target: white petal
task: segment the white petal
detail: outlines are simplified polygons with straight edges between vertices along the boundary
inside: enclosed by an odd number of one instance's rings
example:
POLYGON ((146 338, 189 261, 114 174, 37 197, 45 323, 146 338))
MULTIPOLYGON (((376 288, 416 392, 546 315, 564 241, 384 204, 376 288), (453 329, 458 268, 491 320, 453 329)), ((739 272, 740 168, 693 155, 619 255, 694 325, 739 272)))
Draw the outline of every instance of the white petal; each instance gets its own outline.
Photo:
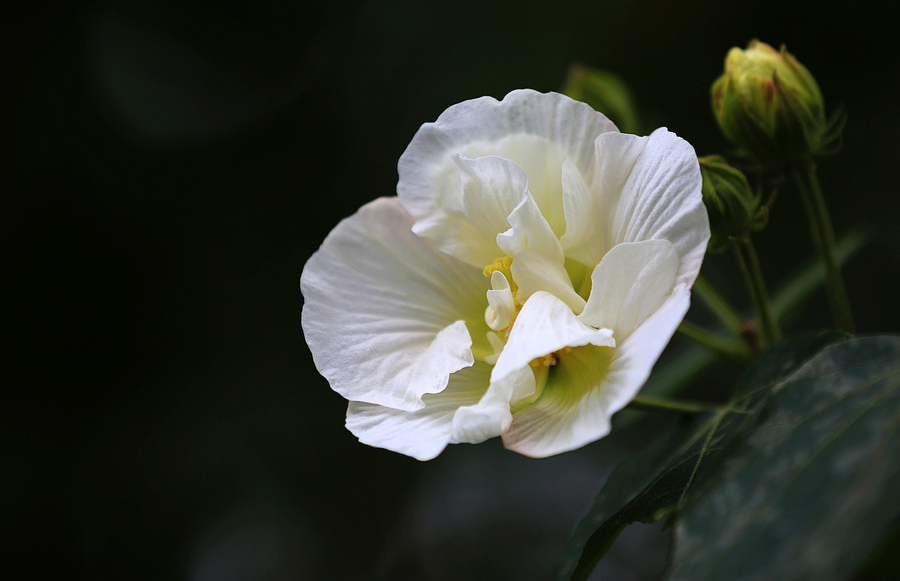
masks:
POLYGON ((503 436, 504 445, 508 448, 531 457, 544 457, 579 448, 604 436, 609 433, 611 416, 630 402, 637 394, 649 375, 653 366, 687 311, 689 304, 689 291, 685 285, 679 285, 663 305, 648 319, 614 349, 589 346, 577 348, 560 356, 558 364, 552 368, 541 396, 533 403, 515 414, 510 428, 503 436))
POLYGON ((499 381, 492 383, 485 394, 477 404, 459 408, 453 418, 453 429, 450 439, 450 443, 479 443, 502 434, 508 429, 512 420, 510 405, 535 393, 535 376, 528 366, 510 374, 499 381))
POLYGON ((609 391, 617 393, 615 397, 610 396, 610 415, 625 406, 635 397, 649 376, 653 366, 669 342, 690 307, 690 291, 686 284, 677 286, 659 309, 655 312, 618 345, 610 370, 608 381, 618 387, 609 391))
POLYGON ((565 229, 565 218, 562 205, 561 169, 563 160, 570 157, 579 168, 590 168, 593 156, 594 139, 601 133, 616 130, 614 125, 604 116, 584 104, 557 93, 542 94, 528 89, 510 92, 501 102, 487 96, 450 106, 434 123, 423 124, 400 159, 398 193, 404 205, 417 221, 441 212, 441 200, 458 188, 457 171, 450 156, 455 152, 470 158, 497 155, 515 161, 529 175, 529 189, 556 235, 561 235, 565 229))
POLYGON ((561 263, 564 261, 564 254, 558 239, 554 233, 531 195, 526 193, 522 200, 509 215, 508 222, 512 228, 496 237, 497 245, 512 257, 525 250, 540 252, 561 263))
POLYGON ((423 397, 425 407, 416 411, 402 411, 378 405, 351 401, 348 407, 346 426, 362 443, 395 451, 422 460, 429 460, 438 455, 450 442, 454 427, 454 416, 461 407, 477 404, 485 394, 489 384, 490 366, 477 361, 474 366, 459 371, 451 375, 447 388, 439 394, 428 394, 423 397))
POLYGON ((581 313, 585 306, 585 300, 577 294, 572 285, 570 278, 561 261, 554 260, 539 252, 524 251, 516 255, 511 266, 511 273, 518 286, 517 300, 524 304, 529 297, 536 292, 543 291, 552 294, 562 301, 576 314, 581 313))
POLYGON ((592 180, 590 188, 578 168, 568 160, 563 169, 563 192, 567 230, 561 240, 566 256, 591 267, 597 264, 613 243, 610 233, 611 219, 624 187, 638 159, 643 152, 649 138, 609 131, 596 138, 592 180))
POLYGON ((590 344, 601 346, 614 346, 615 342, 610 331, 606 329, 597 330, 580 322, 570 308, 555 296, 545 292, 537 292, 530 297, 522 308, 513 326, 506 344, 494 368, 491 378, 492 382, 496 382, 527 365, 534 359, 548 355, 566 347, 572 347, 590 344))
MULTIPOLYGON (((620 243, 664 238, 674 245, 681 259, 676 282, 692 285, 699 271, 710 233, 707 212, 702 202, 701 189, 702 181, 696 154, 690 144, 662 127, 652 133, 635 163, 618 199, 613 196, 603 199, 602 213, 609 215, 607 244, 609 248, 620 243)), ((595 176, 595 182, 599 177, 599 171, 595 176)), ((596 183, 591 187, 596 192, 596 183)))
POLYGON ((487 290, 487 296, 488 306, 485 313, 485 320, 488 326, 495 331, 499 331, 508 327, 516 313, 516 308, 515 301, 512 294, 510 285, 504 274, 499 271, 494 271, 491 276, 492 290, 487 290))
POLYGON ((510 223, 508 218, 522 202, 526 192, 527 178, 525 172, 514 162, 494 156, 471 159, 464 158, 455 153, 451 155, 460 175, 455 181, 459 186, 455 189, 448 189, 441 200, 442 211, 417 222, 412 229, 415 233, 430 239, 444 252, 481 269, 503 255, 496 242, 497 235, 509 229, 510 223))
POLYGON ((493 352, 485 337, 488 330, 483 318, 487 281, 481 272, 438 251, 430 242, 414 235, 410 229, 412 221, 395 197, 371 202, 335 228, 304 267, 300 286, 305 299, 301 325, 318 369, 334 390, 350 400, 373 403, 404 410, 414 410, 423 407, 422 395, 443 390, 451 373, 473 364, 472 335, 477 342, 476 349, 485 355, 493 352))
POLYGON ((587 304, 579 317, 582 322, 594 327, 612 329, 616 338, 620 341, 626 337, 661 305, 673 288, 679 265, 679 257, 672 243, 665 240, 646 240, 648 241, 619 244, 609 251, 592 273, 592 289, 587 304))

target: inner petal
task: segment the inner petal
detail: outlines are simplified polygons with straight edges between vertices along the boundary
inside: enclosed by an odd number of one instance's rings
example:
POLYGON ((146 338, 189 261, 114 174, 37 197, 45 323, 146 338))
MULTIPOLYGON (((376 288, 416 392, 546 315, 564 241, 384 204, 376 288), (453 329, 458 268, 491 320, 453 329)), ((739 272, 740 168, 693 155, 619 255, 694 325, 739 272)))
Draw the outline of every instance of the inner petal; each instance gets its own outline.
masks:
POLYGON ((552 230, 533 197, 526 191, 521 201, 509 215, 508 222, 512 227, 508 230, 497 235, 497 245, 511 257, 522 251, 527 250, 541 252, 560 262, 564 261, 564 252, 556 235, 552 230))
POLYGON ((492 383, 528 365, 533 360, 551 354, 567 347, 573 347, 591 344, 599 346, 614 347, 616 343, 609 329, 596 329, 582 323, 565 303, 550 293, 540 291, 533 294, 522 308, 510 332, 509 339, 498 359, 491 376, 492 383))
POLYGON ((439 194, 440 211, 417 221, 412 229, 417 235, 430 239, 444 252, 469 264, 482 267, 500 254, 496 241, 497 234, 509 229, 509 216, 522 201, 527 192, 527 177, 524 171, 512 161, 495 156, 470 159, 454 153, 451 157, 456 174, 447 178, 448 185, 439 194))
POLYGON ((592 274, 592 290, 586 306, 579 318, 588 325, 613 329, 620 340, 625 338, 655 311, 672 291, 679 265, 679 256, 673 244, 665 240, 647 240, 640 242, 619 244, 607 253, 592 274))
POLYGON ((467 157, 480 157, 488 155, 496 155, 513 161, 524 170, 528 177, 529 190, 557 238, 563 235, 566 227, 562 199, 562 167, 567 154, 560 146, 545 138, 526 134, 512 134, 498 140, 489 142, 473 142, 462 147, 458 152, 467 157))
POLYGON ((519 302, 524 303, 533 294, 539 291, 548 292, 560 299, 576 314, 580 314, 586 305, 585 301, 574 289, 568 273, 563 263, 538 252, 525 251, 516 255, 511 267, 511 270, 519 288, 516 297, 519 302))

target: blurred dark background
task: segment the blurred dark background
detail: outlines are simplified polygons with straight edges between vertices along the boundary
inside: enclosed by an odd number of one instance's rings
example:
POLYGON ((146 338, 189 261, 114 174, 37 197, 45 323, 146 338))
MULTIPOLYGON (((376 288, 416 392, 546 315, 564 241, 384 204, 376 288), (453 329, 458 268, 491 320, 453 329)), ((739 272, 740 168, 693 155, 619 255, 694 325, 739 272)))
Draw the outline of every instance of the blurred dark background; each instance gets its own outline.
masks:
MULTIPOLYGON (((498 442, 454 447, 429 464, 361 445, 343 427, 345 401, 316 373, 300 329, 299 271, 332 227, 367 201, 394 193, 397 159, 420 124, 434 119, 450 104, 481 95, 501 97, 514 88, 559 89, 573 60, 615 72, 630 84, 648 126, 666 125, 706 155, 725 149, 708 108, 708 87, 720 72, 727 49, 756 37, 775 45, 783 43, 817 76, 829 107, 843 106, 848 116, 843 152, 820 165, 838 233, 862 225, 877 236, 845 269, 860 333, 894 332, 900 329, 896 284, 900 255, 897 172, 900 88, 893 8, 875 0, 835 3, 808 0, 555 2, 382 0, 366 2, 244 2, 197 0, 126 0, 104 2, 16 3, 5 16, 0 169, 3 299, 7 313, 6 388, 0 408, 0 523, 5 579, 546 579, 564 543, 616 460, 647 433, 640 425, 562 457, 535 461, 504 451, 498 442)), ((787 192, 780 198, 769 229, 756 237, 765 273, 774 284, 812 254, 799 202, 787 192)), ((659 526, 630 528, 602 570, 612 579, 653 579, 661 573, 668 541, 659 526)), ((740 304, 747 303, 729 255, 709 259, 709 276, 740 304)), ((806 307, 796 329, 816 329, 830 323, 823 292, 806 307)))

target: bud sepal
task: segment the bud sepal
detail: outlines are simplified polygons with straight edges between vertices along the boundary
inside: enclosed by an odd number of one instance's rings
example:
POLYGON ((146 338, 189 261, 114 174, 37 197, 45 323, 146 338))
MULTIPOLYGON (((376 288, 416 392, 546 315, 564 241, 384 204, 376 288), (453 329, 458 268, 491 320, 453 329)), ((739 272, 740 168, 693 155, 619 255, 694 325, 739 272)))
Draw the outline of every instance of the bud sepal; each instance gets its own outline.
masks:
POLYGON ((767 208, 761 204, 760 196, 754 192, 744 174, 736 168, 728 164, 722 156, 711 155, 699 158, 702 180, 702 196, 709 215, 711 234, 709 249, 713 251, 723 251, 729 246, 732 239, 742 237, 751 232, 758 231, 764 227, 768 218, 767 208))

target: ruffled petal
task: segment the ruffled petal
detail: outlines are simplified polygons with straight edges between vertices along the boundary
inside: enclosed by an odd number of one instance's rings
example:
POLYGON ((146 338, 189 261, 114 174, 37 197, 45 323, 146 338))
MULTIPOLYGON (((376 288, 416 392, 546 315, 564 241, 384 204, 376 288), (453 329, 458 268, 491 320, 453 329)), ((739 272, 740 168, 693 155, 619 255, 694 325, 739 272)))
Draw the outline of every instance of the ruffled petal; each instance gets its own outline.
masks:
POLYGON ((424 461, 434 458, 450 443, 454 430, 454 416, 460 408, 477 404, 484 396, 489 384, 490 366, 477 361, 474 366, 459 371, 450 376, 446 389, 440 393, 423 395, 425 407, 415 411, 404 411, 373 404, 351 401, 348 406, 346 426, 362 443, 372 446, 389 449, 424 461))
POLYGON ((417 221, 426 219, 442 212, 443 199, 454 196, 461 184, 451 156, 455 153, 471 158, 496 155, 516 162, 529 175, 529 189, 555 234, 560 237, 565 230, 565 218, 562 202, 562 163, 567 158, 585 171, 591 166, 595 138, 598 134, 617 130, 608 119, 585 104, 556 93, 543 94, 527 89, 510 92, 501 102, 487 96, 450 106, 434 123, 423 124, 399 160, 398 194, 404 205, 417 221))
POLYGON ((496 238, 497 244, 506 254, 513 256, 525 250, 540 252, 561 263, 564 261, 564 253, 559 241, 531 195, 527 193, 509 216, 508 221, 511 227, 508 231, 499 234, 496 238))
POLYGON ((590 344, 600 346, 615 346, 615 341, 610 330, 606 329, 597 330, 580 322, 570 308, 562 301, 553 295, 545 292, 536 292, 528 299, 522 308, 511 330, 508 341, 495 365, 491 378, 492 382, 497 382, 512 373, 526 366, 533 360, 553 353, 566 347, 574 347, 590 344))
POLYGON ((431 243, 411 233, 412 220, 396 198, 382 198, 362 207, 355 215, 340 222, 306 264, 301 277, 301 289, 305 299, 302 315, 302 326, 316 366, 335 391, 350 400, 410 411, 424 407, 422 395, 441 392, 447 385, 449 375, 474 363, 473 347, 481 356, 494 353, 487 340, 488 327, 484 321, 485 294, 490 286, 481 272, 438 251, 431 243))
POLYGON ((542 393, 536 401, 514 414, 510 429, 503 434, 503 442, 507 448, 531 457, 545 457, 575 449, 603 437, 610 432, 610 417, 630 402, 637 394, 649 375, 653 366, 687 311, 689 304, 689 291, 686 285, 679 285, 662 306, 614 349, 590 346, 580 347, 560 355, 558 363, 551 369, 542 393))
POLYGON ((647 241, 619 244, 609 251, 592 273, 592 290, 584 310, 579 317, 582 322, 593 327, 612 329, 616 338, 620 341, 627 337, 662 304, 673 288, 679 266, 679 256, 673 244, 665 240, 645 240, 647 241))
MULTIPOLYGON (((619 196, 611 195, 601 199, 600 215, 607 216, 607 249, 621 243, 657 239, 669 240, 682 258, 675 283, 692 285, 699 271, 710 234, 707 212, 702 202, 701 189, 702 180, 695 151, 690 144, 664 128, 660 128, 651 134, 644 145, 619 196)), ((596 172, 592 188, 596 193, 599 181, 602 172, 596 172)), ((637 144, 630 151, 630 155, 637 151, 637 144)))
POLYGON ((515 162, 495 156, 468 159, 454 153, 451 157, 457 167, 459 188, 448 190, 441 200, 442 210, 416 222, 412 231, 431 240, 444 252, 481 269, 503 254, 496 243, 498 234, 507 231, 510 226, 509 216, 522 204, 526 196, 527 175, 515 162))

